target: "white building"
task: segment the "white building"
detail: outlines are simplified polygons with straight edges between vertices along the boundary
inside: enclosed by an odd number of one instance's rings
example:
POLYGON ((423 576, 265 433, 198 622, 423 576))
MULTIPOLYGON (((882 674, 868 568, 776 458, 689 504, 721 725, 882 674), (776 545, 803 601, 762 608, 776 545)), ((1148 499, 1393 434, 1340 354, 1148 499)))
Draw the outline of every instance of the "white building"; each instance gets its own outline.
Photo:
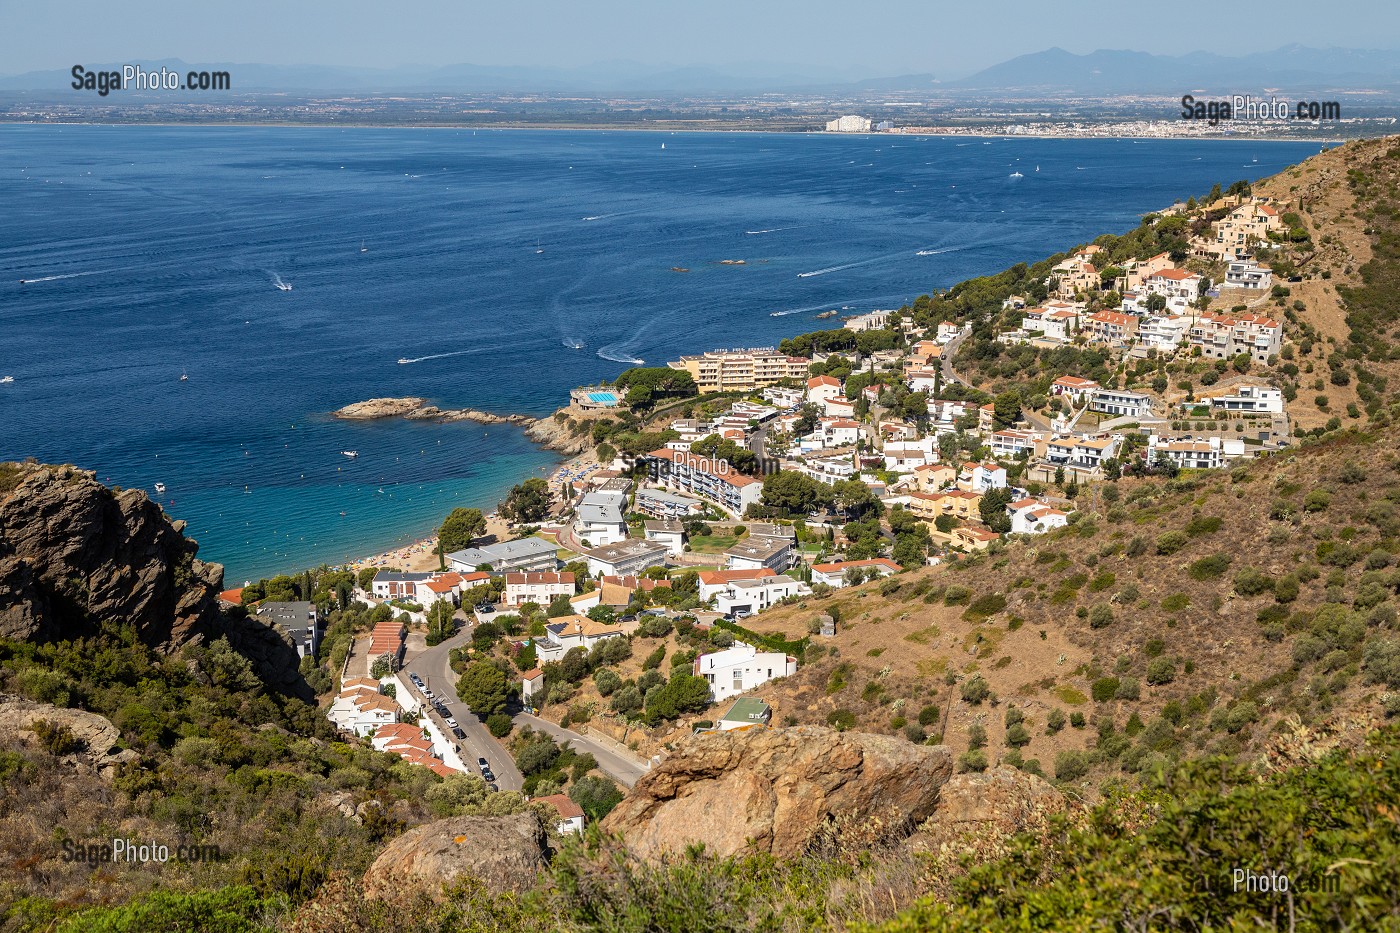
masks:
POLYGON ((678 556, 684 552, 685 542, 685 535, 684 526, 677 520, 646 520, 644 524, 644 534, 646 540, 664 544, 672 556, 678 556))
POLYGON ((1159 456, 1164 456, 1181 469, 1215 469, 1224 466, 1225 458, 1220 438, 1212 437, 1205 441, 1168 440, 1152 434, 1149 438, 1144 456, 1148 463, 1156 461, 1159 456))
POLYGON ((629 536, 625 516, 627 504, 627 494, 620 492, 599 491, 586 494, 579 502, 574 527, 575 534, 589 546, 598 547, 624 540, 629 536))
POLYGON ((756 570, 767 568, 778 574, 792 566, 794 546, 793 541, 787 538, 760 536, 751 536, 740 541, 725 551, 726 559, 726 569, 737 570, 756 570))
POLYGON ((812 565, 812 584, 825 584, 833 588, 841 588, 847 585, 846 572, 856 568, 868 576, 873 571, 881 577, 897 572, 902 568, 895 562, 887 558, 877 558, 867 560, 831 562, 812 565))
POLYGON ((585 824, 585 813, 578 804, 565 794, 554 794, 534 799, 539 802, 548 804, 554 808, 558 815, 555 826, 559 834, 582 834, 585 824))
POLYGON ((360 736, 372 735, 380 726, 398 722, 399 706, 393 699, 380 693, 380 682, 371 678, 355 678, 342 682, 342 689, 327 712, 327 718, 344 731, 360 736))
POLYGON ((677 495, 663 490, 644 488, 637 491, 634 505, 637 511, 661 519, 669 519, 682 518, 703 513, 704 504, 698 499, 677 495))
POLYGON ((575 592, 575 575, 571 572, 535 572, 531 573, 509 573, 505 575, 505 585, 503 603, 508 606, 519 606, 531 601, 546 608, 557 595, 573 596, 575 592))
POLYGON ((837 398, 844 398, 841 381, 831 376, 823 375, 810 378, 807 383, 807 402, 824 407, 829 400, 837 398))
POLYGON ((1144 319, 1139 325, 1137 336, 1139 347, 1156 349, 1161 353, 1174 353, 1185 342, 1190 322, 1187 317, 1178 315, 1152 315, 1144 319))
POLYGON ((534 571, 555 570, 558 565, 556 544, 535 536, 452 552, 446 555, 447 560, 458 573, 469 573, 483 566, 495 573, 514 571, 534 571))
POLYGON ((1272 288, 1272 270, 1259 266, 1251 260, 1239 259, 1229 263, 1225 283, 1226 287, 1234 287, 1259 290, 1272 288))
POLYGON ((630 539, 587 551, 586 556, 590 573, 595 576, 610 575, 639 575, 645 570, 654 566, 664 566, 669 550, 667 545, 656 541, 630 539))
POLYGON ((827 132, 854 133, 870 133, 872 128, 872 120, 858 115, 846 115, 827 122, 825 126, 827 132))
POLYGON ((959 475, 958 486, 966 490, 980 493, 995 488, 1006 488, 1008 481, 1006 469, 998 464, 992 463, 965 463, 959 475))
POLYGON ((705 571, 699 572, 699 587, 698 598, 703 603, 707 603, 720 593, 728 589, 732 583, 755 581, 777 577, 775 571, 767 567, 756 569, 740 569, 705 571))
POLYGON ((602 623, 577 614, 555 618, 545 628, 545 639, 534 642, 540 663, 557 660, 575 647, 589 649, 604 639, 624 636, 621 625, 602 623))
POLYGON ((1212 409, 1261 413, 1282 414, 1284 406, 1283 392, 1279 389, 1269 386, 1253 384, 1242 384, 1235 387, 1231 393, 1210 397, 1209 402, 1212 409))
POLYGON ((715 609, 727 616, 757 614, 788 598, 807 594, 811 591, 805 584, 785 575, 776 575, 758 579, 733 581, 714 595, 715 609))
POLYGON ((755 688, 773 679, 793 675, 797 670, 797 659, 777 652, 760 652, 752 646, 740 642, 729 649, 697 657, 693 663, 693 674, 704 678, 710 683, 713 700, 719 701, 755 688))
POLYGON ((1068 515, 1035 499, 1027 498, 1009 504, 1007 509, 1011 519, 1011 534, 1039 534, 1068 524, 1068 515))
POLYGON ((1152 415, 1152 398, 1146 394, 1122 390, 1099 388, 1092 393, 1090 405, 1092 410, 1113 416, 1138 418, 1152 415))
POLYGON ((257 609, 257 619, 272 627, 290 643, 300 657, 314 656, 318 647, 320 622, 315 605, 309 601, 296 602, 263 602, 257 609))

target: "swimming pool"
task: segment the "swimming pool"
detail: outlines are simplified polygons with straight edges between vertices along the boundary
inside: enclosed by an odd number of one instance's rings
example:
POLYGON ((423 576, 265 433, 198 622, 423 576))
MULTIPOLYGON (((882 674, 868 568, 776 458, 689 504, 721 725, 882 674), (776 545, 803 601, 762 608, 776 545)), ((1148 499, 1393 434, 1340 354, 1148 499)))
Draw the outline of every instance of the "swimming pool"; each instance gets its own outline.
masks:
POLYGON ((609 392, 590 392, 588 395, 589 400, 595 403, 599 404, 616 405, 618 400, 616 394, 609 392))

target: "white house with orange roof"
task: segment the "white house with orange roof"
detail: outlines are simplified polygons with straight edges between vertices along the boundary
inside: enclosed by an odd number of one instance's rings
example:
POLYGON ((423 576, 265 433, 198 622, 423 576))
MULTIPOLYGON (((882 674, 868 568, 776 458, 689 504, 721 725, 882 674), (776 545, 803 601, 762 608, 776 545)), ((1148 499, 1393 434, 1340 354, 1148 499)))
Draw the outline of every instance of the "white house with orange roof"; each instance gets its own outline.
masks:
POLYGON ((345 682, 327 712, 327 718, 341 729, 358 736, 369 735, 382 726, 397 723, 401 709, 393 699, 381 693, 379 681, 369 678, 357 678, 345 682))
POLYGON ((1006 469, 997 463, 981 463, 969 462, 963 464, 958 477, 958 488, 979 493, 995 488, 1006 488, 1008 481, 1006 469))
POLYGON ((1052 394, 1069 398, 1072 403, 1077 405, 1082 403, 1096 390, 1100 388, 1100 384, 1093 380, 1073 376, 1061 376, 1054 380, 1051 385, 1052 394))
POLYGON ((1203 276, 1177 267, 1159 271, 1148 277, 1142 289, 1149 294, 1161 295, 1167 302, 1167 307, 1174 311, 1181 312, 1202 294, 1203 276))
POLYGON ((460 592, 461 576, 455 573, 446 573, 435 576, 431 579, 419 582, 415 589, 415 601, 427 608, 440 601, 454 603, 460 592))
POLYGON ((758 569, 732 569, 700 572, 698 598, 703 603, 707 603, 717 595, 725 590, 733 583, 741 581, 753 581, 776 577, 776 571, 766 566, 758 569))
POLYGON ((847 572, 853 569, 857 569, 867 576, 874 574, 881 577, 896 573, 901 569, 899 564, 887 558, 876 558, 864 560, 827 562, 812 565, 812 584, 825 584, 833 588, 841 588, 847 585, 847 572))
POLYGON ((1143 288, 1147 279, 1158 272, 1175 267, 1168 253, 1164 251, 1145 260, 1129 260, 1123 264, 1124 275, 1115 280, 1115 289, 1120 292, 1137 291, 1143 288))
POLYGON ((519 606, 528 602, 533 602, 541 606, 548 606, 555 597, 561 595, 571 597, 575 595, 575 575, 571 572, 518 572, 504 574, 505 589, 502 602, 508 606, 519 606))
POLYGON ((582 834, 586 822, 584 810, 573 800, 564 793, 534 798, 536 802, 547 804, 554 809, 558 817, 555 823, 556 830, 561 834, 582 834))
POLYGON ((1138 317, 1114 311, 1101 311, 1086 317, 1083 330, 1091 340, 1108 344, 1120 344, 1132 339, 1136 333, 1138 325, 1138 317))
POLYGON ((1261 315, 1243 314, 1235 315, 1201 315, 1187 335, 1190 345, 1201 348, 1201 356, 1223 360, 1247 352, 1255 362, 1267 363, 1269 357, 1279 353, 1282 348, 1283 329, 1279 321, 1261 315))
POLYGON ((823 406, 830 400, 836 398, 844 398, 841 381, 832 376, 821 375, 810 378, 807 382, 807 402, 823 406))
POLYGON ((621 625, 601 623, 583 616, 571 615, 554 619, 545 626, 545 639, 536 641, 537 656, 541 662, 557 660, 574 647, 588 648, 607 638, 618 637, 624 634, 621 625))
POLYGON ((849 419, 854 417, 854 402, 843 397, 827 399, 823 406, 824 413, 827 417, 841 419, 849 419))
POLYGON ((1011 520, 1011 534, 1039 534, 1069 524, 1067 514, 1033 498, 1026 498, 1010 503, 1007 507, 1011 520))

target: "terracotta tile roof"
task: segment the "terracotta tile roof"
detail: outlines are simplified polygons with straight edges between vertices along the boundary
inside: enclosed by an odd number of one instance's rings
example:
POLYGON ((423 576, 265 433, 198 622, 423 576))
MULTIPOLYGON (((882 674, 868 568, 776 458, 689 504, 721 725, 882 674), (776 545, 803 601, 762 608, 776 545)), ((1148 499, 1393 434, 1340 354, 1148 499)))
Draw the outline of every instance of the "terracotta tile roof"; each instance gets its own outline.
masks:
POLYGON ((866 560, 833 562, 813 565, 812 569, 821 573, 842 572, 848 568, 857 567, 880 566, 896 572, 900 569, 900 565, 888 558, 876 558, 866 560))
POLYGON ((743 569, 714 571, 703 571, 698 574, 701 582, 707 585, 720 585, 742 580, 748 580, 776 576, 775 572, 770 568, 765 567, 758 570, 747 570, 743 569))
POLYGON ((544 672, 539 668, 533 668, 523 672, 520 675, 522 680, 533 680, 542 676, 544 672))
POLYGON ((820 386, 840 387, 840 381, 833 377, 826 375, 821 375, 809 379, 807 384, 809 388, 816 388, 820 386))
POLYGON ((575 801, 564 794, 555 794, 534 799, 539 802, 548 804, 555 808, 561 819, 567 819, 583 817, 584 812, 575 801))

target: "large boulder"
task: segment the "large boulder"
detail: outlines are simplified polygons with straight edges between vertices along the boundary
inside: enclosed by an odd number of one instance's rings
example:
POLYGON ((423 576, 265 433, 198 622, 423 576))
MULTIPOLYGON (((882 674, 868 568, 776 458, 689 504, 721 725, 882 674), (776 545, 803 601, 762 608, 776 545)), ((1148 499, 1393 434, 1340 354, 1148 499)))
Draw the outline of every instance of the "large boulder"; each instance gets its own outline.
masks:
POLYGON ((953 857, 967 855, 995 857, 1002 854, 1004 842, 1016 833, 1044 828, 1051 816, 1066 810, 1066 801, 1062 794, 1040 777, 1003 766, 981 773, 965 773, 954 776, 942 787, 935 812, 910 841, 911 849, 941 852, 953 857))
POLYGON ((87 711, 58 707, 17 696, 0 694, 0 734, 15 735, 28 742, 38 744, 43 742, 38 724, 45 721, 51 729, 65 728, 75 742, 74 747, 64 752, 64 758, 74 766, 93 770, 109 781, 118 766, 139 757, 134 751, 117 748, 120 737, 120 731, 105 717, 87 711))
POLYGON ((146 644, 166 652, 218 632, 222 622, 216 599, 222 580, 222 567, 196 560, 197 544, 183 536, 183 524, 171 522, 158 505, 138 490, 111 490, 96 481, 91 473, 66 466, 9 465, 3 473, 4 487, 0 489, 0 637, 39 640, 77 637, 106 622, 132 626, 146 644))
POLYGON ((693 844, 704 844, 706 851, 723 857, 753 851, 787 858, 803 851, 815 833, 835 818, 867 815, 892 825, 914 825, 932 814, 941 788, 952 773, 952 755, 945 746, 921 746, 888 736, 842 732, 810 726, 785 729, 732 731, 706 734, 687 741, 637 783, 633 790, 605 819, 602 829, 621 835, 631 850, 647 859, 678 852, 693 844))
POLYGON ((418 826, 393 840, 374 861, 364 877, 366 895, 380 897, 397 893, 402 887, 427 886, 435 895, 458 875, 472 875, 482 880, 490 889, 522 892, 532 885, 538 872, 545 867, 547 836, 543 823, 535 813, 522 813, 509 816, 466 816, 449 818, 418 826))

